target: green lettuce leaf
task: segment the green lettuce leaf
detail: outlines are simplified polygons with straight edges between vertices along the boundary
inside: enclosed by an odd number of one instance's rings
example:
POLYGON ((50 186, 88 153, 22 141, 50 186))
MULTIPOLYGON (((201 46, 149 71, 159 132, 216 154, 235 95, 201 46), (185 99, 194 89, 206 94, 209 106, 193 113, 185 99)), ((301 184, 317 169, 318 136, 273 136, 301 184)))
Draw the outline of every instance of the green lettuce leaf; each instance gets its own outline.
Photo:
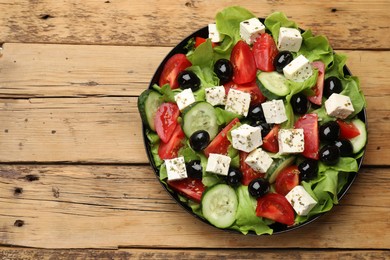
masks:
POLYGON ((204 43, 195 48, 194 51, 187 56, 188 60, 191 62, 192 66, 198 66, 202 68, 212 68, 213 64, 213 56, 214 54, 211 42, 211 39, 207 39, 204 43))
POLYGON ((226 110, 219 107, 216 107, 215 110, 217 117, 217 121, 218 125, 226 125, 232 121, 233 119, 238 118, 242 118, 242 116, 232 112, 226 110))
POLYGON ((308 60, 312 62, 317 60, 321 60, 325 64, 326 68, 333 60, 333 50, 330 45, 329 42, 325 36, 314 36, 310 30, 306 30, 302 35, 303 41, 300 50, 298 51, 298 55, 301 54, 305 56, 308 60))
POLYGON ((289 20, 284 13, 280 12, 274 12, 266 18, 264 23, 265 23, 266 28, 270 31, 276 43, 278 42, 279 33, 280 27, 284 27, 293 28, 299 29, 297 24, 294 22, 289 20))
POLYGON ((158 154, 158 150, 159 144, 160 139, 156 133, 148 130, 146 131, 146 135, 150 143, 149 143, 153 159, 154 162, 156 167, 159 167, 163 162, 163 161, 158 154))

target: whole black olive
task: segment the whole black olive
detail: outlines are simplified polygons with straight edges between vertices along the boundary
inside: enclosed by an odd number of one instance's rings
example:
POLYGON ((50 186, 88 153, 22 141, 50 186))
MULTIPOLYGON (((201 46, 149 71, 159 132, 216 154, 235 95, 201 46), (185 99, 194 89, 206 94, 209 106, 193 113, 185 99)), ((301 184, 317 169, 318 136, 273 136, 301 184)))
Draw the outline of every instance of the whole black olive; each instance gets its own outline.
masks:
POLYGON ((208 145, 210 141, 210 136, 208 132, 204 130, 198 130, 192 134, 189 141, 190 141, 190 145, 194 151, 201 151, 205 149, 208 145))
POLYGON ((214 65, 214 71, 217 76, 220 80, 220 85, 224 84, 228 82, 232 79, 233 73, 233 66, 231 62, 229 60, 225 59, 218 59, 214 65))
POLYGON ((249 124, 254 127, 260 127, 261 129, 261 135, 263 138, 270 132, 273 127, 273 125, 271 124, 269 124, 264 121, 258 120, 260 121, 253 121, 253 122, 249 124))
POLYGON ((262 106, 260 105, 262 104, 260 104, 256 105, 250 106, 247 117, 254 120, 259 121, 265 121, 265 119, 262 106))
POLYGON ((193 92, 197 91, 200 87, 201 83, 199 78, 198 77, 194 72, 185 70, 181 72, 180 72, 178 76, 178 80, 179 86, 182 90, 190 88, 193 92))
POLYGON ((299 178, 300 176, 300 181, 309 181, 316 178, 318 174, 318 160, 308 159, 299 164, 298 167, 299 172, 300 170, 299 178))
POLYGON ((352 155, 353 153, 353 148, 352 144, 349 140, 345 139, 341 140, 339 140, 335 141, 335 145, 339 148, 340 152, 340 156, 343 157, 348 157, 352 155))
POLYGON ((334 93, 335 93, 339 94, 342 90, 342 84, 339 78, 333 76, 326 78, 324 82, 323 97, 324 95, 327 99, 328 98, 334 93))
POLYGON ((319 127, 319 130, 320 140, 325 141, 333 141, 338 140, 338 139, 340 135, 340 127, 338 123, 334 121, 330 121, 330 122, 325 123, 319 127))
POLYGON ((273 63, 275 68, 277 72, 282 73, 283 73, 283 68, 287 65, 293 60, 293 56, 291 52, 287 51, 280 51, 276 56, 273 63))
POLYGON ((258 198, 265 195, 265 194, 269 192, 270 186, 269 182, 266 179, 262 178, 256 178, 250 182, 248 186, 248 190, 251 196, 258 198))
POLYGON ((336 145, 332 144, 328 144, 321 148, 321 149, 319 153, 319 157, 322 162, 327 165, 333 165, 337 164, 340 158, 340 151, 338 147, 336 145))
POLYGON ((193 160, 187 163, 186 164, 186 169, 188 177, 192 178, 201 179, 202 179, 202 168, 200 160, 193 160))
POLYGON ((306 114, 306 111, 307 113, 309 107, 309 103, 307 98, 304 94, 300 93, 299 93, 292 96, 290 102, 293 109, 294 113, 299 114, 306 114))
POLYGON ((239 169, 231 167, 230 166, 226 179, 227 184, 234 187, 240 185, 242 180, 243 176, 242 172, 239 169))

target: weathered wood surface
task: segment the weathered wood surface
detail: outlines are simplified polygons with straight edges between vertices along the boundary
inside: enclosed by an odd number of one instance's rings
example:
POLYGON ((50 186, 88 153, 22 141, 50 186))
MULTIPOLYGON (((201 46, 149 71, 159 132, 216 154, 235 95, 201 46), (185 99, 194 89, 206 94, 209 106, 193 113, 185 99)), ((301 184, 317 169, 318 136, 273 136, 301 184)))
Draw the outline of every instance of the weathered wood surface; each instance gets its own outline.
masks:
POLYGON ((281 235, 261 237, 240 235, 218 230, 192 217, 173 201, 158 182, 149 166, 82 166, 32 165, 14 166, 1 165, 0 170, 0 201, 2 208, 0 215, 0 244, 35 247, 54 248, 114 248, 121 247, 214 248, 323 248, 335 248, 386 249, 390 248, 390 236, 389 231, 390 200, 388 193, 390 186, 389 169, 366 168, 361 172, 353 186, 338 206, 315 222, 303 228, 281 235))
POLYGON ((305 0, 293 1, 276 1, 272 0, 262 1, 253 0, 249 1, 198 1, 182 0, 178 1, 162 0, 134 1, 119 1, 91 0, 79 2, 69 1, 1 0, 0 5, 0 42, 66 43, 79 44, 136 45, 173 46, 190 33, 214 21, 216 12, 229 5, 241 5, 252 11, 256 16, 265 17, 275 11, 283 11, 303 28, 310 28, 317 34, 324 34, 330 39, 335 48, 359 49, 390 48, 390 32, 388 13, 390 9, 390 2, 386 0, 367 1, 363 0, 345 1, 318 1, 309 3, 305 0))

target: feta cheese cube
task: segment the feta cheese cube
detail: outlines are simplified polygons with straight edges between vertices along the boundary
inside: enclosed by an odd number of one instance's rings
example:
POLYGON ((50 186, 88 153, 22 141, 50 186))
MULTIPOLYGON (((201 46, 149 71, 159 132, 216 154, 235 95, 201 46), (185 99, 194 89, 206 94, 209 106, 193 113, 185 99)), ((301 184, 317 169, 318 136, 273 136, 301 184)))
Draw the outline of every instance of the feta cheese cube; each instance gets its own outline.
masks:
POLYGON ((253 127, 247 124, 244 124, 239 127, 231 131, 232 141, 232 146, 236 149, 247 152, 248 153, 252 151, 261 145, 262 145, 262 141, 261 130, 259 127, 253 127))
POLYGON ((185 162, 183 156, 180 157, 171 159, 168 159, 164 160, 166 168, 167 169, 168 181, 178 180, 182 179, 187 178, 187 174, 185 162))
POLYGON ((297 82, 302 82, 309 78, 313 73, 311 64, 310 63, 308 59, 302 55, 300 55, 283 68, 283 72, 285 77, 290 80, 297 82))
POLYGON ((302 37, 300 31, 294 28, 292 28, 280 27, 278 41, 278 49, 281 51, 285 50, 293 52, 298 52, 301 46, 302 42, 302 37))
POLYGON ((273 123, 278 124, 285 122, 287 119, 285 108, 283 101, 284 100, 270 100, 272 101, 268 101, 261 104, 263 109, 264 116, 266 120, 267 123, 269 124, 273 123))
POLYGON ((215 174, 227 176, 231 160, 232 159, 228 156, 222 155, 220 154, 210 153, 209 156, 207 163, 206 170, 208 172, 215 173, 215 174))
POLYGON ((347 118, 348 116, 354 112, 354 109, 350 98, 347 96, 335 93, 333 93, 325 102, 325 108, 328 115, 343 119, 347 118))
POLYGON ((230 89, 228 93, 226 102, 225 106, 225 110, 235 113, 240 115, 247 116, 249 109, 251 99, 251 95, 249 93, 238 90, 232 89, 230 89))
POLYGON ((223 86, 214 86, 216 87, 206 88, 205 93, 206 101, 212 105, 214 106, 219 105, 224 105, 225 103, 226 96, 225 89, 223 86))
POLYGON ((317 203, 304 188, 303 186, 297 185, 299 186, 295 186, 285 197, 290 203, 298 215, 302 216, 306 216, 317 203))
POLYGON ((211 39, 211 41, 215 43, 220 42, 223 40, 223 35, 221 35, 217 29, 216 24, 208 24, 209 39, 210 37, 211 39))
POLYGON ((278 133, 278 135, 279 153, 283 154, 288 153, 299 153, 303 152, 304 148, 304 133, 303 129, 280 129, 278 133))
POLYGON ((250 152, 245 160, 245 164, 246 162, 250 167, 256 171, 263 173, 264 173, 268 170, 271 165, 273 161, 273 160, 267 153, 260 148, 258 148, 251 152, 250 152))
POLYGON ((261 34, 265 32, 265 27, 260 21, 258 18, 251 18, 240 23, 240 35, 243 40, 249 45, 253 44, 257 37, 261 34))
POLYGON ((191 89, 189 88, 175 95, 175 100, 180 110, 182 110, 188 106, 189 105, 195 102, 195 98, 191 89))

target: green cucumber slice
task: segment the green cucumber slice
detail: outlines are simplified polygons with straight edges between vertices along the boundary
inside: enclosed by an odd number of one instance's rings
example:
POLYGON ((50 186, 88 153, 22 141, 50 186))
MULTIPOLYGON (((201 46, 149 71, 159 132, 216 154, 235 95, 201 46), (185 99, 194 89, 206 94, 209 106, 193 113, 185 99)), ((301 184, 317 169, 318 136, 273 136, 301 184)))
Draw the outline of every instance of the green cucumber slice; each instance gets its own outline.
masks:
POLYGON ((282 75, 276 72, 261 72, 257 77, 257 83, 263 95, 267 97, 267 98, 271 100, 274 99, 279 99, 289 94, 290 90, 287 79, 282 75))
POLYGON ((353 148, 353 153, 355 154, 362 150, 365 146, 367 142, 367 131, 365 123, 359 119, 355 119, 351 121, 352 124, 356 126, 360 133, 359 135, 351 139, 350 140, 352 144, 353 148))
POLYGON ((141 94, 138 99, 137 106, 138 104, 138 109, 141 115, 141 118, 144 124, 147 124, 151 130, 155 131, 155 127, 154 120, 156 112, 158 108, 162 103, 162 98, 161 100, 162 95, 155 91, 154 90, 148 89, 141 93, 141 94))
POLYGON ((235 222, 236 218, 236 213, 238 205, 238 199, 235 190, 227 184, 218 184, 205 191, 203 195, 201 203, 203 216, 212 224, 217 227, 222 228, 226 228, 231 226, 235 222))
POLYGON ((197 102, 192 104, 183 111, 182 116, 183 120, 182 123, 182 127, 185 134, 189 139, 193 133, 199 130, 204 130, 208 132, 210 136, 210 141, 218 134, 218 130, 217 116, 214 107, 210 104, 206 102, 197 102))

